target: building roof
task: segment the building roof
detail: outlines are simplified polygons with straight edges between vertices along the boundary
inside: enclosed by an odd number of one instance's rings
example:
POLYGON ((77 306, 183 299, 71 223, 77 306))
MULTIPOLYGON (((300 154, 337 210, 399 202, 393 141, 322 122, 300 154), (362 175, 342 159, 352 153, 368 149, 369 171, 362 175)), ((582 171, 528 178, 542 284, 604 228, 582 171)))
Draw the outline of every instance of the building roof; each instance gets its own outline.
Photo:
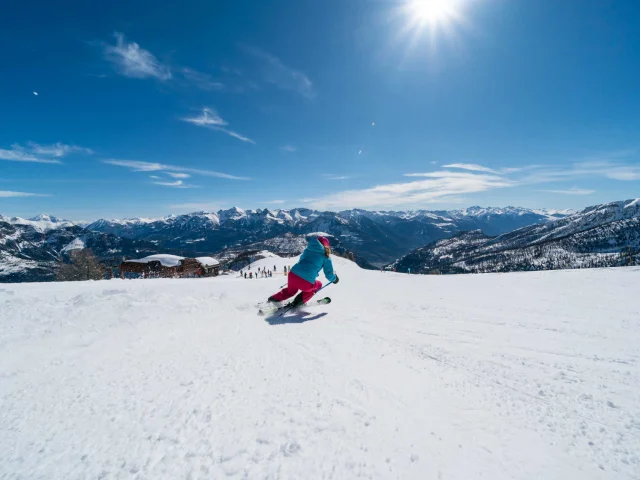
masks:
POLYGON ((204 266, 214 266, 219 265, 219 261, 212 257, 204 256, 206 257, 196 257, 197 261, 204 266))
POLYGON ((163 266, 168 267, 175 267, 180 265, 180 263, 185 257, 167 254, 156 254, 145 257, 141 259, 135 259, 127 260, 127 262, 138 263, 148 263, 154 261, 159 261, 163 266))

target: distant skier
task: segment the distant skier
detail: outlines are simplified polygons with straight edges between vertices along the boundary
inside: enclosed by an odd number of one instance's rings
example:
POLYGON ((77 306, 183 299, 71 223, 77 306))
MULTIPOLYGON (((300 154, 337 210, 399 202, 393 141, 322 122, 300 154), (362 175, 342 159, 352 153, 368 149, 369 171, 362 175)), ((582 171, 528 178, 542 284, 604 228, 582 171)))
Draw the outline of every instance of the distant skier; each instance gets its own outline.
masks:
POLYGON ((282 290, 268 299, 269 302, 281 302, 288 299, 293 296, 300 290, 302 291, 295 298, 292 303, 293 306, 298 306, 309 301, 313 296, 323 286, 320 281, 316 280, 320 270, 323 270, 326 278, 333 283, 338 283, 338 277, 334 272, 332 262, 330 257, 331 251, 328 240, 324 237, 317 237, 309 240, 306 248, 300 258, 299 262, 289 269, 288 278, 288 285, 282 290))

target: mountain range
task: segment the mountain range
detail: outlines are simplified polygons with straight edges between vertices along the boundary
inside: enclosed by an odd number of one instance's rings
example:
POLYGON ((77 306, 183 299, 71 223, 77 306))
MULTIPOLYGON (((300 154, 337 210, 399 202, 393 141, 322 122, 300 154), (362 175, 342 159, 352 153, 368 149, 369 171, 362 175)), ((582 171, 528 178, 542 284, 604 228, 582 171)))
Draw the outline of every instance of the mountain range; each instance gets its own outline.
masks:
POLYGON ((324 212, 307 209, 279 210, 262 209, 245 211, 236 207, 228 210, 221 210, 215 213, 199 212, 156 219, 99 220, 88 225, 87 230, 116 235, 125 238, 155 242, 166 249, 177 250, 194 256, 259 242, 288 233, 299 235, 320 231, 327 232, 339 238, 344 247, 358 254, 374 265, 382 265, 394 260, 416 248, 436 240, 449 237, 461 231, 480 229, 490 235, 501 234, 523 226, 564 217, 568 212, 544 211, 512 207, 504 208, 484 208, 476 207, 453 211, 421 211, 401 212, 353 210, 337 212, 324 212))
POLYGON ((76 249, 89 248, 102 260, 109 263, 118 263, 123 256, 140 257, 158 252, 157 246, 150 242, 128 239, 109 234, 90 231, 66 221, 56 219, 52 217, 26 220, 22 219, 0 217, 0 282, 48 281, 54 279, 57 264, 67 259, 70 252, 76 249))
POLYGON ((551 222, 527 226, 498 236, 490 236, 480 230, 464 232, 447 239, 443 239, 417 249, 389 266, 401 272, 428 273, 437 271, 441 273, 472 273, 616 266, 634 264, 640 264, 640 212, 640 199, 610 203, 586 208, 582 211, 551 222))
POLYGON ((527 225, 542 224, 564 218, 572 212, 536 210, 515 207, 497 208, 472 207, 453 211, 411 211, 407 212, 351 210, 336 212, 324 212, 307 209, 279 210, 262 209, 245 211, 239 208, 209 212, 198 212, 155 219, 143 218, 116 220, 101 219, 83 226, 49 215, 25 219, 18 217, 0 217, 0 280, 5 281, 49 280, 53 277, 56 263, 67 258, 69 250, 88 246, 103 261, 116 265, 122 257, 138 257, 159 252, 190 256, 215 255, 249 249, 274 249, 282 253, 299 253, 307 233, 326 232, 334 237, 332 241, 337 253, 353 252, 356 260, 363 267, 371 268, 387 264, 419 247, 470 230, 481 230, 488 235, 499 235, 527 225))

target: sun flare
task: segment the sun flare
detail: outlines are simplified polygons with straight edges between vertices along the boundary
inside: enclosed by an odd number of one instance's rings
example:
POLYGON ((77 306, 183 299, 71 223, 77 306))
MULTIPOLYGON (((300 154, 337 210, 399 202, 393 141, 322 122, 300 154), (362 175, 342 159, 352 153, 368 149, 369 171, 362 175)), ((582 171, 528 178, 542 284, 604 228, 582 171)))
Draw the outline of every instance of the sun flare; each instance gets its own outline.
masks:
POLYGON ((408 41, 408 52, 424 48, 426 44, 422 39, 427 38, 430 52, 435 53, 440 36, 456 40, 460 30, 468 28, 469 23, 465 16, 465 9, 472 0, 399 0, 398 6, 395 10, 396 14, 391 17, 399 20, 399 28, 398 33, 394 41, 399 42, 408 41))
POLYGON ((441 23, 446 23, 457 15, 455 0, 411 0, 408 5, 408 10, 415 21, 420 24, 429 24, 433 25, 441 23))

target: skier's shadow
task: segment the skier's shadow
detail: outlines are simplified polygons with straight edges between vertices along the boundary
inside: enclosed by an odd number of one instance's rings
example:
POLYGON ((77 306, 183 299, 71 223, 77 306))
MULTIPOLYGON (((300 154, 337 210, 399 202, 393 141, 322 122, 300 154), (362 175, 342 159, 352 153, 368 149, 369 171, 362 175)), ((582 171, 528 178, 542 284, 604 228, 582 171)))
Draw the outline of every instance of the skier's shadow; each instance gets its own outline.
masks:
POLYGON ((315 315, 302 311, 299 311, 294 313, 287 316, 274 316, 266 317, 265 321, 271 325, 298 324, 319 319, 327 315, 327 312, 323 312, 315 315))

